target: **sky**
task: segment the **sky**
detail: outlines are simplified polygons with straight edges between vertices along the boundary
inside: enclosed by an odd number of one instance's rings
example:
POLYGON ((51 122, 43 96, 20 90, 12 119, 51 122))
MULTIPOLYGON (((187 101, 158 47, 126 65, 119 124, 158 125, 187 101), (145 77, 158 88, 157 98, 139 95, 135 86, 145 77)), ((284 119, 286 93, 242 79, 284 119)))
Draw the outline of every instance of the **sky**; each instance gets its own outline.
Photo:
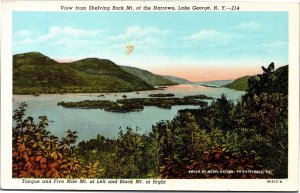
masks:
POLYGON ((200 81, 233 79, 243 76, 261 73, 261 66, 267 66, 273 61, 277 67, 288 64, 288 12, 282 12, 13 12, 13 54, 37 51, 58 61, 67 62, 89 57, 113 60, 116 64, 136 67, 147 70, 160 75, 173 75, 193 81, 200 81))

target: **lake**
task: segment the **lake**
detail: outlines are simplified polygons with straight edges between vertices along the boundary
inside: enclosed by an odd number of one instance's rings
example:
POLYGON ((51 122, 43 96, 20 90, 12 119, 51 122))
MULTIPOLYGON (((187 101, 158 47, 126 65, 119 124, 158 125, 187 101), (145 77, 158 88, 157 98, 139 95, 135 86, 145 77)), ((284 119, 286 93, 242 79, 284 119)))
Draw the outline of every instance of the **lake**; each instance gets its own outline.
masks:
POLYGON ((170 109, 164 109, 150 106, 145 106, 144 111, 124 113, 109 112, 99 109, 80 109, 64 108, 61 106, 57 106, 57 103, 62 101, 69 102, 73 102, 85 100, 108 100, 115 101, 125 95, 129 98, 144 98, 153 93, 171 93, 175 94, 175 97, 182 97, 190 95, 194 95, 203 94, 211 97, 218 98, 223 93, 230 99, 234 101, 238 100, 244 92, 234 90, 225 88, 214 88, 192 85, 177 85, 175 86, 169 86, 162 90, 116 93, 104 93, 63 94, 44 94, 37 97, 30 95, 13 95, 13 110, 18 108, 21 102, 26 102, 28 106, 26 113, 26 117, 30 116, 34 118, 36 123, 38 120, 38 116, 43 115, 47 116, 49 121, 49 125, 47 128, 51 133, 59 137, 65 136, 65 132, 69 129, 74 131, 78 131, 79 141, 94 138, 99 134, 111 138, 115 138, 118 136, 119 128, 125 129, 126 127, 139 128, 139 133, 148 133, 157 122, 161 120, 171 120, 177 113, 179 109, 194 108, 199 108, 191 105, 179 106, 174 106, 170 109), (104 94, 103 98, 98 96, 104 94))

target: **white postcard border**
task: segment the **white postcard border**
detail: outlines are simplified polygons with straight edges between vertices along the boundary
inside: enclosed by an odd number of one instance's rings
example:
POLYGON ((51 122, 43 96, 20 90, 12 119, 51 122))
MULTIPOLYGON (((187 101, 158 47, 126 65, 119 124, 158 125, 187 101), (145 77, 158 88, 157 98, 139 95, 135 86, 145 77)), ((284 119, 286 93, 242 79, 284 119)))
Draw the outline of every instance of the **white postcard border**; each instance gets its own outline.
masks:
POLYGON ((258 191, 294 191, 298 189, 298 174, 299 120, 299 3, 269 2, 262 3, 254 2, 196 2, 190 1, 164 2, 151 1, 147 2, 141 1, 105 1, 101 2, 97 1, 14 1, 10 2, 6 1, 2 5, 1 64, 1 188, 6 189, 36 189, 59 190, 179 190, 213 190, 258 191), (239 5, 242 11, 288 11, 289 15, 289 160, 288 179, 280 179, 281 183, 267 183, 267 179, 259 179, 255 180, 245 179, 195 179, 165 180, 166 184, 153 184, 153 179, 149 179, 151 184, 146 184, 148 179, 142 179, 143 184, 106 184, 89 183, 90 179, 86 179, 87 183, 79 183, 80 179, 77 179, 78 183, 66 183, 65 179, 63 183, 41 183, 41 178, 39 183, 22 183, 23 179, 12 179, 12 148, 11 141, 12 131, 12 53, 12 11, 60 11, 60 5, 72 6, 77 5, 105 5, 109 6, 117 4, 126 6, 130 5, 135 7, 147 5, 151 6, 156 5, 189 5, 198 4, 211 6, 218 5, 239 5))

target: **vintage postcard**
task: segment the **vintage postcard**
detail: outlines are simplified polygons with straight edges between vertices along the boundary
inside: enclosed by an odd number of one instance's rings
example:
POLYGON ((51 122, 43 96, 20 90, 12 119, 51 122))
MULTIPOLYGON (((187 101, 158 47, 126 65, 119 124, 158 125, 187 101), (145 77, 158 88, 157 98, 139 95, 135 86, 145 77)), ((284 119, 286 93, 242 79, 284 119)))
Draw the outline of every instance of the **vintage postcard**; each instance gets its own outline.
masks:
POLYGON ((198 191, 221 190, 250 191, 298 191, 299 113, 299 2, 262 2, 137 1, 2 1, 1 68, 1 189, 88 190, 139 190, 198 191))

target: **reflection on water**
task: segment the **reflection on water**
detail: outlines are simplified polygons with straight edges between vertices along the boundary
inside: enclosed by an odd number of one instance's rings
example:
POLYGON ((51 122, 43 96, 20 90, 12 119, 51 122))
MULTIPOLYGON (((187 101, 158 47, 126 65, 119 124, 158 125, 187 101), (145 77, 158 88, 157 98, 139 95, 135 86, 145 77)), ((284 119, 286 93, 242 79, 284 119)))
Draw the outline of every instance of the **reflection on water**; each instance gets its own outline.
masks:
POLYGON ((164 109, 156 107, 145 107, 143 111, 138 112, 122 113, 108 112, 98 109, 70 109, 57 106, 57 102, 65 101, 98 100, 108 100, 115 101, 125 95, 129 98, 137 98, 148 97, 149 94, 154 93, 171 93, 175 94, 175 97, 183 97, 189 95, 203 94, 211 97, 218 98, 222 93, 226 94, 228 98, 237 101, 244 92, 234 90, 225 88, 212 88, 200 86, 188 85, 178 85, 165 88, 165 90, 144 91, 124 93, 104 93, 102 97, 100 93, 68 94, 51 94, 41 95, 37 97, 29 95, 13 95, 13 109, 15 109, 19 106, 21 102, 25 102, 29 105, 25 116, 33 116, 36 122, 39 115, 45 115, 48 117, 49 123, 48 129, 54 134, 60 137, 65 136, 65 131, 69 129, 78 131, 79 135, 79 140, 85 140, 93 138, 98 134, 111 138, 116 138, 121 127, 123 129, 129 126, 134 128, 139 127, 141 133, 146 133, 150 131, 155 123, 161 120, 171 120, 176 115, 178 110, 188 108, 198 108, 195 106, 174 106, 170 109, 164 109))

